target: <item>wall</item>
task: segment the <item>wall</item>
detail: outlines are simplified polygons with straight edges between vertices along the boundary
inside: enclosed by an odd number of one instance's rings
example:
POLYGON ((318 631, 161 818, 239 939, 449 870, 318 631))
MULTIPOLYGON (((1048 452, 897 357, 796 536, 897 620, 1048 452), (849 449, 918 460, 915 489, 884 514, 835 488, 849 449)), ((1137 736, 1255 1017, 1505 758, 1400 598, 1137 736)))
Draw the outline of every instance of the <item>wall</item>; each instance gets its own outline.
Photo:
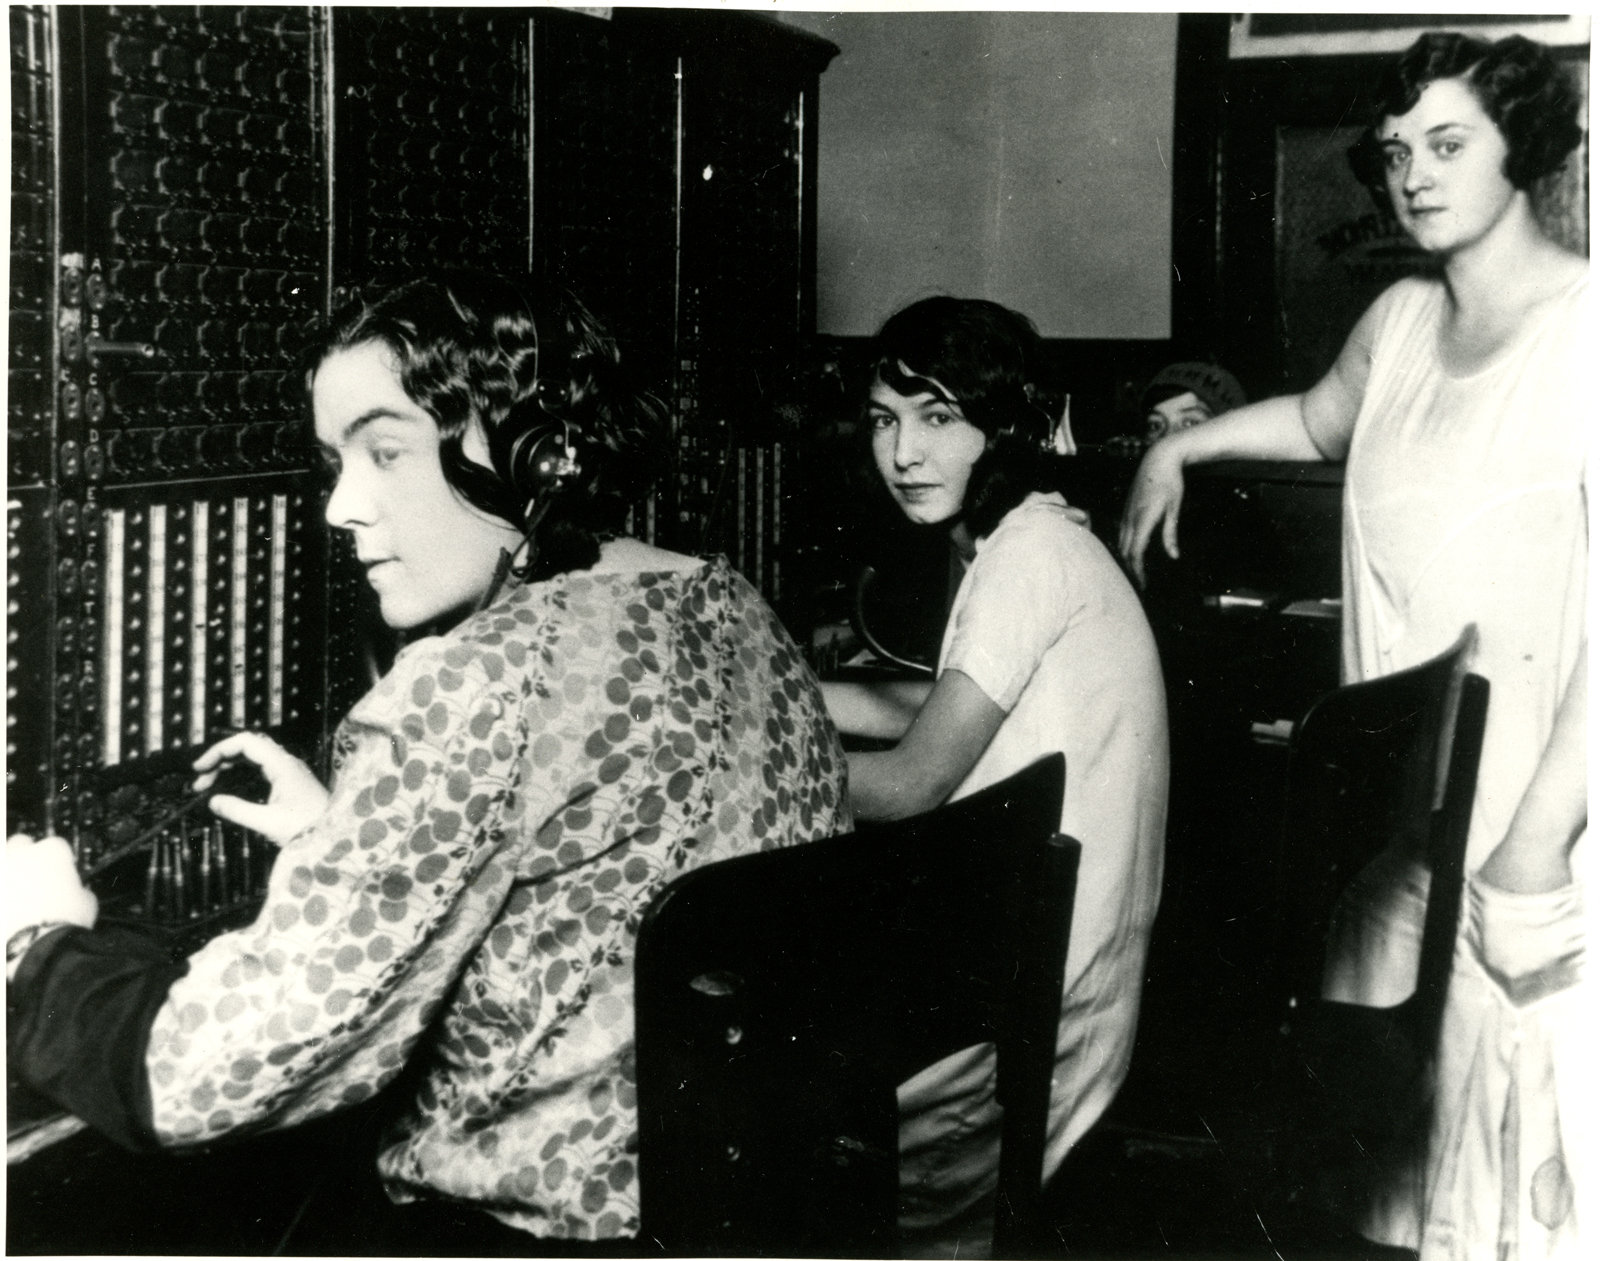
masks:
POLYGON ((838 335, 867 335, 898 305, 935 291, 990 297, 1030 313, 1048 338, 1159 339, 1169 336, 1172 112, 1176 18, 1172 13, 808 13, 781 11, 781 20, 825 36, 842 49, 822 80, 819 134, 818 331, 838 335))

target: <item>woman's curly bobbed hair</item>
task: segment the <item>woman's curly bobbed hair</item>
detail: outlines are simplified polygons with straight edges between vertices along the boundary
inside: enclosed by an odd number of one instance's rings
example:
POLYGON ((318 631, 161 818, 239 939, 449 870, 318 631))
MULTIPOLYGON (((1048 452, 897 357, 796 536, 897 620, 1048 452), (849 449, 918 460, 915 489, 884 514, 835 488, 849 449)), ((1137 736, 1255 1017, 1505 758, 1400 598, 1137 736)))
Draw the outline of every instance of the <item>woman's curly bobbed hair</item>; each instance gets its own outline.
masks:
POLYGON ((549 492, 538 518, 527 577, 536 580, 593 565, 602 541, 620 531, 630 507, 644 499, 667 464, 671 449, 664 410, 656 400, 626 384, 616 343, 577 298, 561 292, 536 302, 534 287, 481 271, 455 270, 368 286, 313 329, 301 357, 308 386, 320 363, 339 350, 379 341, 394 353, 401 388, 438 423, 443 476, 466 502, 521 529, 528 528, 527 491, 514 485, 506 460, 512 437, 529 426, 566 424, 577 454, 578 472, 549 492), (467 458, 462 443, 474 421, 482 426, 495 468, 467 458))
POLYGON ((889 318, 873 340, 869 383, 880 382, 903 397, 928 392, 958 406, 966 419, 987 435, 987 447, 973 466, 962 514, 974 537, 984 537, 1031 492, 1056 489, 1057 468, 1043 448, 1052 421, 1034 402, 1031 391, 1042 339, 1026 315, 989 300, 935 296, 913 303, 889 318))
POLYGON ((1508 149, 1504 173, 1514 188, 1526 190, 1541 178, 1559 169, 1583 137, 1580 124, 1581 98, 1572 77, 1546 46, 1516 34, 1493 42, 1459 33, 1431 32, 1421 35, 1384 73, 1374 88, 1375 106, 1372 122, 1349 152, 1350 165, 1359 179, 1377 194, 1387 198, 1384 161, 1377 133, 1385 117, 1400 117, 1415 107, 1425 86, 1440 79, 1463 78, 1506 141, 1508 149))

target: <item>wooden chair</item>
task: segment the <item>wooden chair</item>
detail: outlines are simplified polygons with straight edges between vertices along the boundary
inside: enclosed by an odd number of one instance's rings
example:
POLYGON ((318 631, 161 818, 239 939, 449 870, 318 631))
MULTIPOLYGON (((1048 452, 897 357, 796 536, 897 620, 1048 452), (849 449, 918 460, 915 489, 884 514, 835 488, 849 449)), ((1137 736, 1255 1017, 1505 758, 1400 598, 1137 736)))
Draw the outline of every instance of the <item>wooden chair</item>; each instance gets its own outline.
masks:
POLYGON ((1310 709, 1291 736, 1282 855, 1283 1030, 1287 1036, 1290 1108, 1284 1158, 1296 1196, 1308 1196, 1336 1214, 1361 1199, 1363 1175, 1422 1137, 1430 1107, 1429 1078, 1451 972, 1464 880, 1465 852, 1488 702, 1489 683, 1464 669, 1476 634, 1469 626, 1451 649, 1418 666, 1331 692, 1310 709), (1338 900, 1354 876, 1389 843, 1407 847, 1432 869, 1415 992, 1391 1008, 1373 1008, 1321 998, 1328 932, 1338 900))
POLYGON ((982 792, 917 817, 812 844, 728 860, 691 871, 661 893, 645 914, 638 941, 636 1004, 642 1246, 681 1255, 894 1256, 898 1190, 896 1085, 919 1069, 962 1047, 992 1041, 997 1045, 997 1091, 1004 1108, 995 1255, 1020 1255, 1040 1199, 1043 1151, 1079 845, 1058 833, 1065 760, 1057 753, 982 792))

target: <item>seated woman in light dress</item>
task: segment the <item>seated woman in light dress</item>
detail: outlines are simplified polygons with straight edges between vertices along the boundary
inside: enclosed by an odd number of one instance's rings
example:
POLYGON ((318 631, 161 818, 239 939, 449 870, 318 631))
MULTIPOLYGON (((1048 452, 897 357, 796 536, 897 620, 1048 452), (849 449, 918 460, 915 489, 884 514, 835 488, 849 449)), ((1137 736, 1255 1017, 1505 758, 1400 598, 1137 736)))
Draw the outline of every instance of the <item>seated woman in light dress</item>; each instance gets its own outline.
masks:
MULTIPOLYGON (((1051 422, 1029 396, 1038 337, 1028 319, 993 302, 940 297, 917 302, 891 318, 876 337, 866 410, 875 462, 889 495, 911 521, 944 529, 964 573, 950 614, 933 684, 823 684, 830 712, 844 731, 894 742, 887 750, 849 754, 850 804, 862 819, 894 818, 923 811, 996 782, 1052 751, 1065 753, 1067 779, 1060 828, 1084 844, 1067 963, 1046 1159, 1051 1172, 1107 1106, 1127 1073, 1162 873, 1168 766, 1165 696, 1157 653, 1138 600, 1115 560, 1054 489, 1055 457, 1044 449, 1051 422)), ((902 1240, 912 1250, 969 1255, 988 1235, 985 1211, 997 1177, 998 1121, 992 1051, 974 1048, 932 1066, 901 1087, 902 1240)))

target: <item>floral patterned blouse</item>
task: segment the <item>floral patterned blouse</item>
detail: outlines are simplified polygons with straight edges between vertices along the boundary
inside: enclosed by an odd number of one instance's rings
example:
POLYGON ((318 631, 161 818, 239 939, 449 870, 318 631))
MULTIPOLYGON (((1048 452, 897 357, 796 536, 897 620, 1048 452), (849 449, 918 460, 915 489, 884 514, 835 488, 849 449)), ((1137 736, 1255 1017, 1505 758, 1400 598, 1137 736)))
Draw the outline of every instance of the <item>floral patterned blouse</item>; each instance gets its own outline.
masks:
POLYGON ((721 558, 692 573, 579 573, 515 589, 448 635, 415 642, 341 725, 330 809, 282 850, 255 924, 215 939, 195 954, 156 1015, 146 1054, 154 1129, 165 1146, 203 1142, 246 1127, 284 1126, 367 1098, 414 1059, 423 1084, 378 1159, 393 1198, 454 1197, 536 1235, 604 1239, 638 1231, 633 1035, 633 947, 641 915, 654 895, 680 872, 721 858, 825 837, 847 826, 843 759, 810 671, 770 610, 721 558))

